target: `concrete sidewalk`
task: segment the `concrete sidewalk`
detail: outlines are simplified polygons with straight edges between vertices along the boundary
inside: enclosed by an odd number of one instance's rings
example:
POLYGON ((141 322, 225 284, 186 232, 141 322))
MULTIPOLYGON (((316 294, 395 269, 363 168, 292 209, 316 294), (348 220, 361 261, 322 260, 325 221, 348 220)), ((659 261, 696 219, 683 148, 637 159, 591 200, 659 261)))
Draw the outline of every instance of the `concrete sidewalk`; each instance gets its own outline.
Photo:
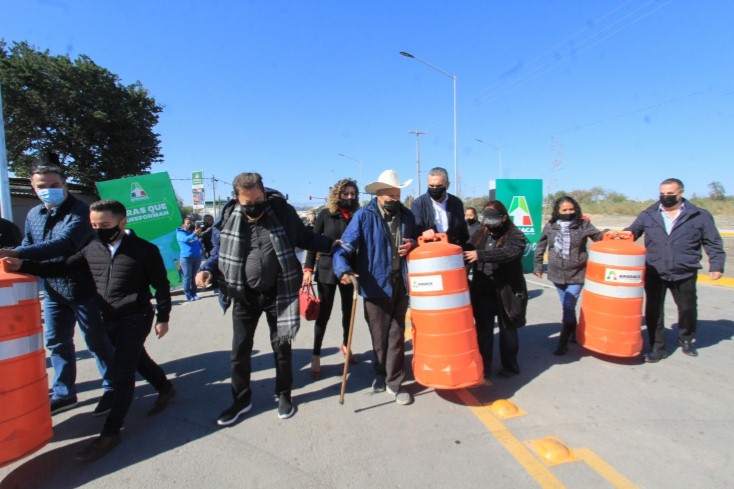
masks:
MULTIPOLYGON (((371 348, 359 301, 353 349, 360 363, 351 367, 345 404, 338 404, 342 367, 338 303, 328 328, 322 358, 322 379, 313 382, 309 375, 313 322, 304 322, 294 347, 296 416, 280 421, 275 411, 273 361, 264 320, 256 333, 253 363, 253 411, 231 428, 218 428, 214 422, 219 412, 230 404, 229 371, 231 317, 222 313, 212 292, 205 292, 201 301, 186 304, 176 295, 170 334, 160 341, 150 336, 146 348, 172 378, 180 394, 166 411, 153 418, 145 415, 155 397, 152 388, 141 381, 123 433, 123 442, 106 457, 90 464, 75 463, 72 456, 100 430, 103 420, 90 415, 102 391, 94 362, 85 350, 78 353, 80 406, 54 417, 54 440, 37 453, 0 470, 0 488, 134 487, 147 488, 285 488, 400 488, 639 487, 651 488, 734 487, 734 463, 731 455, 734 442, 734 364, 732 308, 734 289, 699 283, 699 358, 686 357, 675 347, 675 333, 668 331, 669 358, 657 364, 643 364, 640 358, 626 360, 602 359, 573 344, 565 357, 553 356, 560 320, 558 297, 549 282, 527 275, 531 296, 527 326, 520 331, 522 375, 509 379, 491 378, 491 384, 470 389, 437 392, 408 381, 416 402, 410 406, 397 406, 388 394, 372 394, 371 348), (548 465, 534 448, 550 447, 558 465, 548 465), (498 400, 510 400, 519 410, 513 418, 511 408, 499 409, 498 400)), ((677 317, 671 297, 666 308, 670 324, 677 317)))

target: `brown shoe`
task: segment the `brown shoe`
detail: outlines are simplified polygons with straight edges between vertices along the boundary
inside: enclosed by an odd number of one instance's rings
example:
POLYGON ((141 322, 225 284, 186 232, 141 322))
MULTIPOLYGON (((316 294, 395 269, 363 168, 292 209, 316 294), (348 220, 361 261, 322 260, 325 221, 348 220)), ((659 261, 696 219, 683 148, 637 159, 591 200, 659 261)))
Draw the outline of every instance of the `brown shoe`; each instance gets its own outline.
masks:
MULTIPOLYGON (((352 364, 357 364, 358 362, 353 353, 350 350, 349 355, 349 363, 352 364)), ((342 353, 345 358, 347 357, 347 349, 346 347, 343 343, 340 347, 340 349, 342 353)))
POLYGON ((312 379, 317 380, 319 379, 321 375, 320 362, 320 356, 314 355, 312 356, 311 367, 311 375, 312 379))
POLYGON ((106 436, 98 436, 92 443, 88 445, 74 456, 76 460, 86 462, 93 461, 100 458, 105 455, 115 447, 118 445, 121 440, 119 433, 118 435, 106 436))
POLYGON ((177 393, 175 388, 171 387, 168 391, 163 392, 159 393, 159 394, 151 409, 146 413, 150 416, 155 415, 163 411, 171 401, 176 395, 177 393))

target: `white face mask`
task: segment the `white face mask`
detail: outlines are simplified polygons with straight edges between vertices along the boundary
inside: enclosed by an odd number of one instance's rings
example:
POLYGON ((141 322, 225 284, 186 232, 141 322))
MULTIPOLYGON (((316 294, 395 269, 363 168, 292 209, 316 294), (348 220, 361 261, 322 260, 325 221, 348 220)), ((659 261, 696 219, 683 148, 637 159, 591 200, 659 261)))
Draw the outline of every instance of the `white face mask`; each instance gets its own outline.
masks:
POLYGON ((36 194, 43 203, 50 207, 58 207, 65 199, 64 188, 47 188, 45 189, 39 189, 36 194))

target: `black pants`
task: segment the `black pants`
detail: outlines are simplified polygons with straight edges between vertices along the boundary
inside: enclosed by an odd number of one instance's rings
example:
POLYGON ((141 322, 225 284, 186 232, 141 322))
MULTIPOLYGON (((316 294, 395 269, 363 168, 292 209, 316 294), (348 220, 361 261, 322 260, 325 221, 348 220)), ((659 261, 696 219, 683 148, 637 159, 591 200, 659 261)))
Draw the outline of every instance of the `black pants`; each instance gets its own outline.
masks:
POLYGON ((408 300, 402 278, 393 283, 393 294, 391 298, 377 299, 364 299, 364 312, 371 336, 375 360, 374 367, 376 376, 384 377, 387 385, 392 391, 397 392, 405 376, 404 344, 405 326, 405 318, 408 306, 408 300))
POLYGON ((506 329, 501 321, 500 310, 501 305, 498 300, 498 296, 492 279, 480 272, 474 274, 470 287, 470 295, 477 334, 478 346, 483 360, 485 377, 490 376, 493 354, 494 323, 496 317, 499 327, 499 348, 501 364, 504 369, 519 373, 519 366, 517 360, 519 345, 518 333, 516 328, 506 329))
POLYGON ((645 316, 651 350, 665 350, 664 304, 666 292, 670 290, 678 310, 678 317, 679 339, 686 341, 694 340, 697 323, 697 292, 696 288, 697 274, 693 274, 691 277, 675 281, 664 281, 653 267, 646 267, 645 288, 646 297, 645 316))
POLYGON ((353 285, 335 284, 327 284, 319 282, 317 286, 319 298, 321 302, 319 315, 315 323, 314 332, 314 340, 313 355, 320 356, 323 339, 330 316, 333 308, 336 289, 339 289, 341 301, 343 339, 342 344, 347 346, 353 299, 353 285))
POLYGON ((246 405, 250 403, 252 392, 250 387, 251 367, 251 358, 255 331, 260 317, 264 311, 268 326, 269 326, 271 345, 274 354, 276 375, 275 395, 290 395, 293 381, 292 366, 292 352, 290 343, 277 342, 277 326, 276 292, 263 293, 247 292, 244 300, 234 299, 232 315, 233 325, 233 338, 231 358, 231 373, 232 393, 235 401, 246 405))
POLYGON ((154 312, 151 306, 146 310, 117 319, 111 320, 103 320, 106 330, 114 347, 112 366, 113 374, 113 397, 111 410, 106 419, 102 432, 105 437, 119 434, 125 418, 134 397, 136 371, 159 392, 166 392, 173 387, 161 367, 152 360, 144 348, 144 343, 153 326, 154 312))

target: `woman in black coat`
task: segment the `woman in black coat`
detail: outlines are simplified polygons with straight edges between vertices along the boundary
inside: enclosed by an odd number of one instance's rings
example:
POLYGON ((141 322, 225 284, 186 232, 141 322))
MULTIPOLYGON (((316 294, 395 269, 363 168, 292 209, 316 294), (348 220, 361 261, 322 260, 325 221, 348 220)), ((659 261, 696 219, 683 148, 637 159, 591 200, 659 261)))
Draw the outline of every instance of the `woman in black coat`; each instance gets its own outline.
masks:
MULTIPOLYGON (((320 312, 315 324, 313 353, 311 365, 311 376, 315 379, 320 378, 320 359, 322 342, 331 313, 337 288, 340 292, 342 312, 343 341, 341 347, 342 354, 346 356, 352 305, 353 286, 341 284, 334 275, 331 254, 319 254, 309 251, 305 255, 303 284, 310 286, 315 275, 319 297, 321 301, 320 312)), ((330 191, 328 206, 319 213, 315 221, 313 230, 314 234, 322 234, 335 240, 340 239, 354 213, 359 207, 359 194, 356 181, 349 179, 342 179, 333 186, 330 191)), ((350 355, 351 362, 356 363, 354 356, 350 355)))
POLYGON ((499 326, 499 349, 502 368, 498 372, 499 377, 509 377, 520 373, 517 357, 519 345, 517 328, 524 326, 526 321, 527 291, 521 262, 527 242, 523 232, 518 229, 510 219, 504 205, 498 201, 490 201, 483 207, 482 220, 483 227, 476 231, 470 238, 470 244, 474 249, 464 253, 466 261, 474 266, 473 277, 470 286, 470 292, 480 352, 484 363, 484 376, 488 377, 491 370, 495 317, 499 326))
POLYGON ((534 274, 542 279, 544 254, 548 249, 548 278, 555 286, 562 304, 562 327, 558 346, 554 352, 557 356, 566 354, 569 339, 575 343, 574 335, 577 323, 576 306, 583 286, 588 257, 587 240, 597 241, 602 239, 606 231, 601 231, 591 224, 590 220, 584 219, 578 202, 570 196, 562 196, 555 201, 550 220, 544 227, 535 252, 534 263, 534 274))

